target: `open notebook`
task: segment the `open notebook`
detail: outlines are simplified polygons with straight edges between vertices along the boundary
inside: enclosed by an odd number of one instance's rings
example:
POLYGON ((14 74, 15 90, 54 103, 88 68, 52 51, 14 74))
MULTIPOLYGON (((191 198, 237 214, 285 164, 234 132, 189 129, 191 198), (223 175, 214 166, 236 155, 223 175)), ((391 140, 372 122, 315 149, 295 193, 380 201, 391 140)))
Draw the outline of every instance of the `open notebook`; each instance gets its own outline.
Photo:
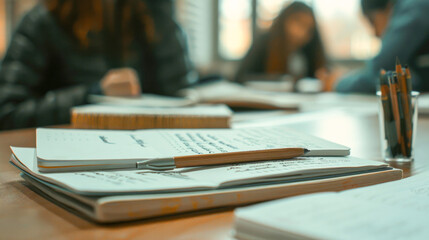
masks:
POLYGON ((180 95, 199 103, 213 103, 218 104, 222 103, 234 108, 244 108, 267 109, 297 109, 304 103, 310 103, 315 101, 315 95, 311 95, 288 92, 278 92, 258 90, 235 83, 224 81, 218 81, 200 85, 192 88, 180 90, 180 95))
POLYGON ((211 167, 178 169, 170 171, 152 171, 148 170, 53 173, 41 173, 38 169, 34 148, 13 148, 11 162, 23 172, 23 177, 35 187, 49 197, 90 218, 102 222, 110 222, 123 221, 224 206, 234 206, 306 193, 331 190, 335 191, 399 179, 402 177, 402 171, 389 168, 385 163, 348 157, 305 157, 297 159, 247 163, 211 167))
POLYGON ((273 158, 273 153, 279 149, 300 148, 305 148, 310 151, 305 156, 342 156, 349 155, 349 148, 326 140, 304 134, 282 127, 262 127, 260 128, 221 129, 162 129, 126 131, 98 130, 49 129, 43 128, 37 129, 37 157, 39 169, 44 172, 72 171, 83 170, 128 169, 136 168, 136 164, 145 161, 158 159, 167 161, 178 158, 186 160, 193 158, 198 155, 205 155, 208 162, 210 156, 219 156, 219 154, 235 152, 243 153, 241 160, 252 157, 248 152, 258 150, 266 154, 257 160, 283 159, 281 158, 273 158))

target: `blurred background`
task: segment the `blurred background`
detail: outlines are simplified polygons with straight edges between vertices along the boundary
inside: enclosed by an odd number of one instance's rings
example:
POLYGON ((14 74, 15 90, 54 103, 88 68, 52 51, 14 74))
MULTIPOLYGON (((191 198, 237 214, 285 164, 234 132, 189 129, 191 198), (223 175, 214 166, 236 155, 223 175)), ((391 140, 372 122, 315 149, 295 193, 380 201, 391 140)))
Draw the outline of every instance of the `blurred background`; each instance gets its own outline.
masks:
MULTIPOLYGON (((284 6, 288 5, 292 0, 175 0, 177 20, 187 34, 190 53, 193 62, 198 71, 202 74, 220 73, 229 78, 234 74, 239 62, 244 56, 255 38, 270 27, 273 20, 284 6)), ((363 17, 360 7, 360 0, 306 0, 305 2, 313 8, 315 12, 324 44, 333 69, 341 72, 363 66, 365 60, 375 55, 379 51, 380 42, 372 33, 368 23, 363 17)), ((37 0, 0 0, 0 58, 3 57, 14 28, 24 13, 33 7, 37 0)))

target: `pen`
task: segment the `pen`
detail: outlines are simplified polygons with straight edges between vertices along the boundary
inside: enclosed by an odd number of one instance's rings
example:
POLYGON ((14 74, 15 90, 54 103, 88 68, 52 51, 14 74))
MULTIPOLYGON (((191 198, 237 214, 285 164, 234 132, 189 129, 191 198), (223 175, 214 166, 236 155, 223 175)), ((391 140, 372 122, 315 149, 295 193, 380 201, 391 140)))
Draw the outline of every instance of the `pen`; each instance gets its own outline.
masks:
POLYGON ((169 158, 155 159, 150 159, 142 161, 136 163, 136 168, 139 169, 164 170, 171 170, 177 168, 190 167, 205 166, 225 164, 242 163, 257 161, 288 159, 301 156, 310 151, 304 148, 281 148, 279 149, 260 150, 248 151, 232 152, 209 154, 203 154, 188 156, 181 156, 169 158))

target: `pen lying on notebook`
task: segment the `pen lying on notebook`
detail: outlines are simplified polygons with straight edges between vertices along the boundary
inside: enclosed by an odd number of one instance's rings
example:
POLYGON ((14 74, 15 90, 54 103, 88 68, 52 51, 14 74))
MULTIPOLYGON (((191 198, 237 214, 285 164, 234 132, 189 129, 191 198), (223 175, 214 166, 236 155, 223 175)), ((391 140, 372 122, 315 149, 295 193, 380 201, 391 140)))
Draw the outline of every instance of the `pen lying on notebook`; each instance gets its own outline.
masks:
POLYGON ((237 163, 241 163, 257 161, 278 160, 283 159, 287 159, 301 156, 310 151, 304 148, 281 148, 279 149, 260 150, 248 151, 232 152, 209 154, 204 154, 188 156, 182 156, 171 158, 161 158, 144 160, 136 163, 136 168, 139 169, 164 170, 169 170, 177 168, 190 167, 214 165, 237 163))

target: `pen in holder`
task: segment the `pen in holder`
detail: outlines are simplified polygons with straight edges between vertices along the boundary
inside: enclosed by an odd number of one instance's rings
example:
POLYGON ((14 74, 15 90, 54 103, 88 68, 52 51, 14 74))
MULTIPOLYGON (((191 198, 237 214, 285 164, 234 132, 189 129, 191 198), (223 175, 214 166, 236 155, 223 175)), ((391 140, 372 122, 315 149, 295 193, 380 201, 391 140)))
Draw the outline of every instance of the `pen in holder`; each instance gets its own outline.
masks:
POLYGON ((420 93, 411 91, 411 75, 407 66, 404 70, 397 59, 396 71, 387 71, 382 70, 380 76, 380 89, 377 93, 380 109, 379 113, 382 154, 385 161, 390 162, 409 162, 413 160, 413 147, 417 123, 418 108, 417 107, 417 98, 420 93))

